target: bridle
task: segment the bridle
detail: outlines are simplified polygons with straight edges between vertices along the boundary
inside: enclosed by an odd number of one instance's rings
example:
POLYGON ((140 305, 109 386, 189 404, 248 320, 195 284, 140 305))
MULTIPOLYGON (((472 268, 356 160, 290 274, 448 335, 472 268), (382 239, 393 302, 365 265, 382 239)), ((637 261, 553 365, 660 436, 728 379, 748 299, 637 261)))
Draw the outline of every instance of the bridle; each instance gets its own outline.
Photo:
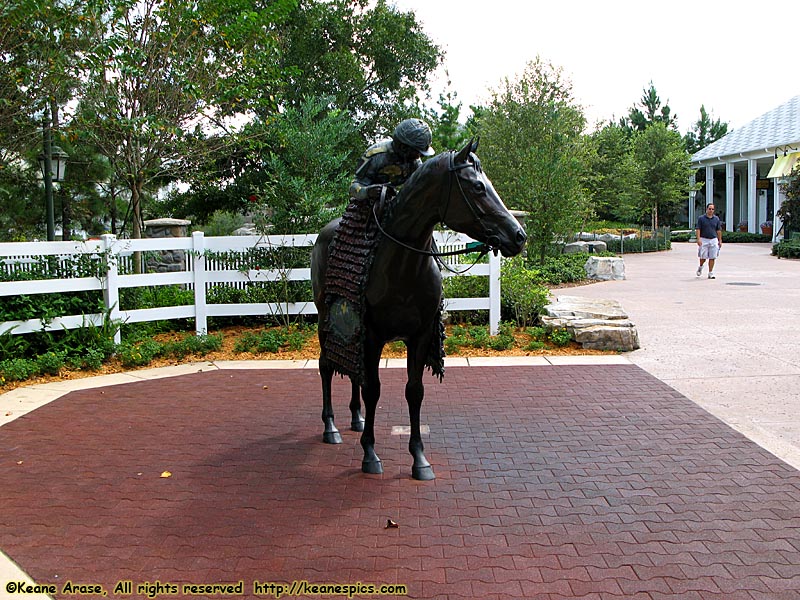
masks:
POLYGON ((380 200, 373 204, 372 213, 378 228, 382 235, 401 247, 420 255, 433 257, 443 268, 456 274, 464 273, 476 264, 491 251, 497 254, 500 242, 499 238, 495 235, 490 235, 484 225, 481 216, 486 213, 478 207, 474 203, 464 191, 458 173, 462 169, 470 167, 479 169, 469 160, 461 164, 455 164, 454 159, 456 152, 451 150, 448 154, 448 180, 447 199, 443 213, 439 213, 440 223, 444 224, 448 213, 452 194, 453 180, 455 179, 462 199, 472 214, 476 222, 480 224, 489 243, 483 243, 477 248, 473 247, 447 252, 441 252, 435 249, 435 241, 432 242, 434 249, 430 250, 420 249, 405 243, 385 231, 376 212, 376 205, 385 201, 387 186, 383 187, 380 200), (463 271, 454 270, 441 260, 441 258, 476 252, 476 250, 481 253, 472 265, 463 271))

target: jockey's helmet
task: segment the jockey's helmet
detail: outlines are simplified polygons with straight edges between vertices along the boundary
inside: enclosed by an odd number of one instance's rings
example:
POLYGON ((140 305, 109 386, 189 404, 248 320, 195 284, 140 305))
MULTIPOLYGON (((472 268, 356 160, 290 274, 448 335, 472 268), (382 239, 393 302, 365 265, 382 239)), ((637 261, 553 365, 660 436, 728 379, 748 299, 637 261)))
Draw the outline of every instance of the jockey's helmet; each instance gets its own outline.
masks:
POLYGON ((431 146, 432 136, 430 128, 425 122, 417 118, 410 118, 399 123, 393 132, 392 137, 395 141, 405 145, 417 151, 423 156, 432 156, 435 152, 431 146))

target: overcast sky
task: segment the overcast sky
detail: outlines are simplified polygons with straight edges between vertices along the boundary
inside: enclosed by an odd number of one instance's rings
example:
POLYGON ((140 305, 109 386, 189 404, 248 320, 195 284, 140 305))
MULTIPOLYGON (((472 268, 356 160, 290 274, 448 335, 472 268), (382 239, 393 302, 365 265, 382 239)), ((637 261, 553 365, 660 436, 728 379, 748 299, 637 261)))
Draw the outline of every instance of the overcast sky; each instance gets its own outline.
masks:
MULTIPOLYGON (((560 68, 572 83, 575 101, 583 107, 590 124, 626 115, 630 106, 639 101, 644 88, 652 81, 663 102, 668 103, 678 118, 679 131, 684 134, 699 117, 701 104, 715 117, 728 122, 731 129, 743 125, 800 93, 800 79, 796 75, 797 26, 800 21, 800 2, 738 2, 710 0, 651 2, 627 0, 554 0, 546 2, 526 0, 391 0, 401 11, 413 10, 428 36, 446 51, 445 67, 466 113, 470 104, 488 102, 490 89, 498 89, 504 77, 514 79, 536 55, 560 68)), ((434 84, 434 95, 445 89, 444 83, 434 84)))

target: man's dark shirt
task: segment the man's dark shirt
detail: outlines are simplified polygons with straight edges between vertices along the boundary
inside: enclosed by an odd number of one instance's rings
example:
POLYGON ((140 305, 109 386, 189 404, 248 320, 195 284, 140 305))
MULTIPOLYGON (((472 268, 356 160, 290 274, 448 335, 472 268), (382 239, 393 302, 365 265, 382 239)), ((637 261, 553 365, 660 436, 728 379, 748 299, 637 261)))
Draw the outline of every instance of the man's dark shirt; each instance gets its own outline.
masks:
POLYGON ((696 228, 700 230, 700 238, 711 239, 717 238, 717 233, 721 228, 721 220, 715 215, 709 218, 705 213, 698 218, 696 228))

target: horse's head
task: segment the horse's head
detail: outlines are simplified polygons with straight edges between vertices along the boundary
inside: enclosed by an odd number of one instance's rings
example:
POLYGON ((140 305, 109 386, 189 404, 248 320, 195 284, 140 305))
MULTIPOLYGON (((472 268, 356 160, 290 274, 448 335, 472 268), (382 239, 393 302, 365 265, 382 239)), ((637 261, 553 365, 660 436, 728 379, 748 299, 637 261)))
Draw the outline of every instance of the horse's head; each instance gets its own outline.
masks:
POLYGON ((527 237, 519 223, 510 213, 496 192, 491 182, 482 170, 479 159, 474 153, 477 148, 477 141, 470 140, 459 152, 449 152, 449 175, 448 192, 441 207, 440 219, 450 228, 463 233, 500 251, 506 257, 518 255, 524 248, 527 237))

